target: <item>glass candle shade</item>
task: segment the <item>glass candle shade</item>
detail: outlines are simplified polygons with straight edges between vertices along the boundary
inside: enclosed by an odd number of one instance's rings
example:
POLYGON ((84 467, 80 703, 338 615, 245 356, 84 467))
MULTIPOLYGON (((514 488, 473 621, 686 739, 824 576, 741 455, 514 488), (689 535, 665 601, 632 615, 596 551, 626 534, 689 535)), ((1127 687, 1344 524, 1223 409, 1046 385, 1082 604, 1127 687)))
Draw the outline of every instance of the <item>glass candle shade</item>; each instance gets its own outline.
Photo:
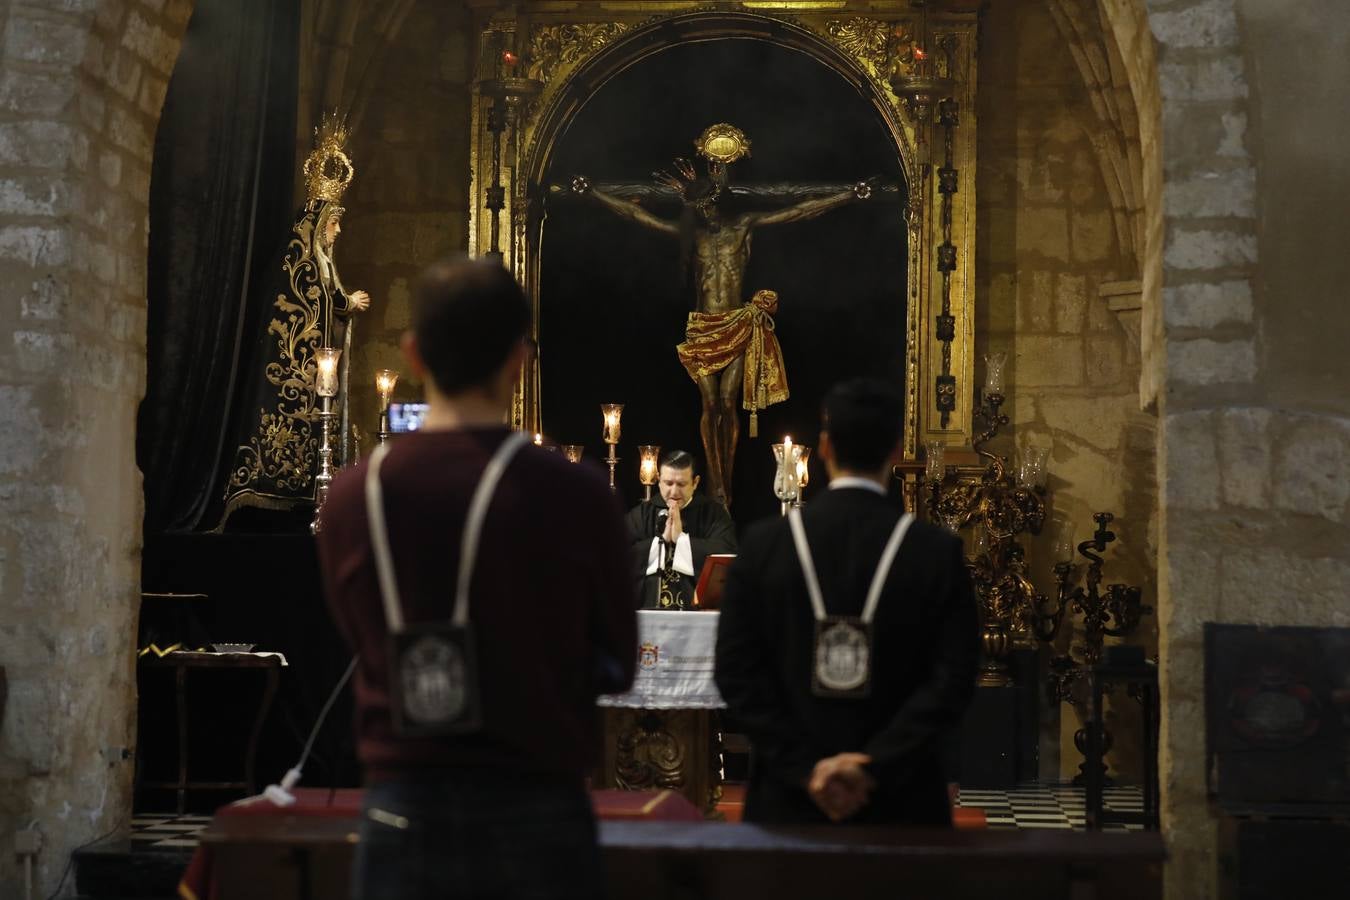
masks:
POLYGON ((602 440, 608 444, 619 444, 621 433, 621 415, 624 404, 601 404, 603 420, 602 440))
POLYGON ((1046 446, 1030 445, 1022 450, 1018 475, 1019 484, 1026 488, 1044 488, 1047 480, 1047 463, 1052 448, 1046 446))
POLYGON ((639 479, 641 484, 648 486, 656 484, 658 479, 658 466, 661 447, 654 445, 639 445, 639 479))
POLYGON ((811 452, 811 447, 803 445, 795 445, 795 449, 797 458, 796 465, 796 475, 798 484, 800 488, 805 488, 809 483, 809 468, 808 463, 811 452))
POLYGON ((925 443, 925 479, 932 484, 940 484, 945 476, 945 456, 946 442, 939 440, 935 440, 925 443))
POLYGON ((534 433, 532 440, 535 446, 543 446, 543 437, 541 433, 534 433))
POLYGON ((1075 533, 1073 523, 1067 519, 1058 520, 1054 534, 1053 554, 1055 562, 1068 564, 1073 562, 1075 551, 1075 533))
POLYGON ((382 369, 375 372, 375 381, 377 392, 380 398, 382 409, 387 409, 390 403, 392 393, 397 383, 399 375, 395 370, 382 369))
POLYGON ((789 435, 783 442, 772 445, 776 463, 774 486, 775 495, 783 502, 795 501, 799 495, 797 475, 797 461, 799 457, 799 445, 794 445, 789 435))
POLYGON ((316 393, 320 396, 331 398, 337 396, 339 388, 339 381, 338 372, 341 350, 332 348, 322 348, 316 351, 316 358, 317 368, 315 386, 316 393))
POLYGON ((1007 359, 1007 351, 998 351, 986 354, 984 358, 986 365, 985 381, 983 390, 985 395, 1004 395, 1004 381, 1007 359))
POLYGON ((580 463, 583 453, 584 445, 562 445, 561 449, 565 458, 572 463, 580 463))

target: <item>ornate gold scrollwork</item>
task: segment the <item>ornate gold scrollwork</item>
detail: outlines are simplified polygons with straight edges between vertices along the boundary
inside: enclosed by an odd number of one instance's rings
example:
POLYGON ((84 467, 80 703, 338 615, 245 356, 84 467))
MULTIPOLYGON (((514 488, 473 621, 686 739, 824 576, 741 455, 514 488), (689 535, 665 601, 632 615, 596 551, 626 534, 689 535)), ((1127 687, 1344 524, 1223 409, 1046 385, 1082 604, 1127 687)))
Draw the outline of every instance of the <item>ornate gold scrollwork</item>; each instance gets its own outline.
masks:
POLYGON ((643 711, 633 715, 628 727, 620 729, 617 739, 616 780, 618 787, 631 790, 646 790, 658 788, 680 789, 684 786, 685 753, 680 741, 669 731, 662 715, 653 711, 643 711))
POLYGON ((605 22, 541 26, 532 31, 530 43, 528 77, 547 84, 561 68, 570 67, 595 53, 627 30, 630 26, 621 22, 605 22))

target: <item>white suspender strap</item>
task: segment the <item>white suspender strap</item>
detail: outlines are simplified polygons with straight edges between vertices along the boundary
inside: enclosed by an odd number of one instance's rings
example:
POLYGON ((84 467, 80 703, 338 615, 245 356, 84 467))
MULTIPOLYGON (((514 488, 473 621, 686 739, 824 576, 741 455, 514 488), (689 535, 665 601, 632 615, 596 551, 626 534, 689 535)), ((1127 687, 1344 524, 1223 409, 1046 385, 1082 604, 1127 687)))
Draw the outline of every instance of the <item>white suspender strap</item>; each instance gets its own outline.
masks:
POLYGON ((389 544, 379 471, 388 449, 388 444, 381 444, 376 447, 369 460, 364 484, 367 516, 371 542, 388 631, 392 633, 401 633, 405 628, 389 544))
POLYGON ((489 462, 481 477, 471 501, 463 533, 454 611, 452 617, 452 624, 461 629, 467 624, 469 613, 469 589, 482 527, 495 490, 505 470, 518 450, 530 440, 524 432, 514 432, 505 439, 489 462))
POLYGON ((870 625, 877 609, 884 585, 895 558, 914 519, 913 514, 905 513, 900 518, 884 550, 871 583, 862 615, 862 623, 870 625))
MULTIPOLYGON (((864 624, 870 624, 875 614, 884 585, 895 558, 914 519, 912 514, 906 513, 901 516, 884 549, 871 583, 862 613, 861 619, 864 624)), ((805 580, 814 615, 817 621, 822 621, 827 617, 823 597, 807 540, 799 509, 789 509, 788 520, 805 580)))
MULTIPOLYGON (((461 554, 452 624, 461 628, 467 624, 469 610, 468 593, 482 527, 496 487, 515 453, 529 441, 524 433, 514 432, 501 444, 483 472, 470 503, 461 546, 461 554)), ((367 514, 378 579, 389 633, 401 633, 405 626, 389 542, 379 470, 388 449, 388 444, 377 446, 369 461, 365 482, 367 514)))
POLYGON ((816 621, 823 621, 827 616, 820 587, 801 518, 801 510, 795 507, 789 510, 788 519, 802 570, 816 621))

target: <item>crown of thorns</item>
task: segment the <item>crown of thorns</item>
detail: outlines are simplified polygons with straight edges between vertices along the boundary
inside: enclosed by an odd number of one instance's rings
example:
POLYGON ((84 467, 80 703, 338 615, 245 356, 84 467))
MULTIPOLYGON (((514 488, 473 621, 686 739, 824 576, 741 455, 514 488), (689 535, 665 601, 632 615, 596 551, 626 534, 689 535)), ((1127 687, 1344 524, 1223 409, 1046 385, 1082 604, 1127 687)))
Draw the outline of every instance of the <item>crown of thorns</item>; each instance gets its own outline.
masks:
POLYGON ((697 172, 690 159, 676 158, 673 162, 674 173, 664 170, 653 172, 652 176, 656 181, 673 189, 681 198, 685 204, 704 210, 717 203, 722 193, 723 187, 716 179, 708 178, 703 183, 712 187, 704 196, 690 196, 699 180, 697 172))

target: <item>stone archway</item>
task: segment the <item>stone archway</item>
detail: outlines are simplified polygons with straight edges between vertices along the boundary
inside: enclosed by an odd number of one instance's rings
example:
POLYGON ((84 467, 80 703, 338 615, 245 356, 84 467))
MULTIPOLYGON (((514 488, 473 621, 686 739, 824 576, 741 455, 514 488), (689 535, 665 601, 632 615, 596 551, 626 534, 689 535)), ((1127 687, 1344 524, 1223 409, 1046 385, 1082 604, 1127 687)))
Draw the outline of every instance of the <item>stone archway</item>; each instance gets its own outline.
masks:
MULTIPOLYGON (((1203 625, 1211 622, 1345 626, 1350 616, 1337 593, 1350 566, 1346 551, 1320 539, 1346 519, 1344 476, 1350 463, 1350 411, 1333 383, 1304 378, 1300 391, 1279 390, 1280 368, 1293 365, 1334 367, 1332 360, 1301 362, 1287 335, 1308 327, 1307 313, 1285 304, 1301 276, 1336 291, 1336 264, 1302 248, 1337 215, 1298 216, 1286 188, 1306 167, 1298 149, 1317 142, 1307 133, 1296 143, 1280 130, 1279 78, 1270 73, 1290 46, 1304 53, 1328 52, 1334 41, 1322 32, 1334 9, 1325 3, 1289 17, 1237 0, 1156 3, 1143 0, 1096 0, 1139 116, 1144 371, 1140 394, 1156 408, 1160 515, 1158 573, 1163 718, 1160 749, 1163 825, 1171 856, 1165 880, 1168 897, 1214 896, 1218 883, 1217 819, 1210 812, 1205 770, 1203 625), (1284 258, 1271 258, 1266 244, 1284 247, 1284 258)), ((1344 98, 1330 91, 1319 110, 1303 109, 1302 127, 1316 131, 1344 98)), ((1297 212, 1326 208, 1314 198, 1297 212)), ((1342 321, 1341 313, 1323 312, 1321 321, 1342 321)))
MULTIPOLYGON (((146 3, 116 0, 9 3, 0 71, 0 275, 13 292, 0 311, 0 330, 10 341, 0 363, 0 419, 8 423, 0 440, 0 623, 0 661, 8 669, 9 699, 0 745, 0 842, 34 821, 44 837, 36 868, 42 895, 55 889, 71 849, 125 825, 129 814, 135 710, 134 658, 127 636, 136 632, 142 494, 134 454, 136 407, 144 391, 147 204, 155 132, 167 85, 193 5, 192 0, 146 3)), ((14 854, 0 855, 0 883, 17 883, 14 854)))

